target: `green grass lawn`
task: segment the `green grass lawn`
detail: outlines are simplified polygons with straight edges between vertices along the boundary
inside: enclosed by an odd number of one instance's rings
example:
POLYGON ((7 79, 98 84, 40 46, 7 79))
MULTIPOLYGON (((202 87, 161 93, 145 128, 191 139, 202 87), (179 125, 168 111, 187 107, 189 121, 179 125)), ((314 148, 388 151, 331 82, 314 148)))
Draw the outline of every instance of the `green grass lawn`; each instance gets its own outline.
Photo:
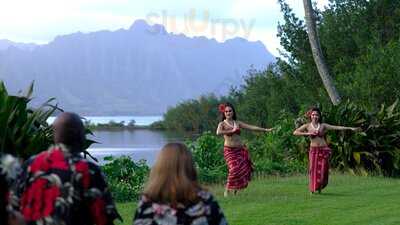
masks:
MULTIPOLYGON (((377 177, 361 177, 335 174, 330 177, 330 183, 321 195, 311 195, 308 191, 308 181, 306 176, 261 178, 251 182, 248 188, 237 195, 226 198, 222 197, 223 191, 222 185, 209 188, 216 196, 230 225, 298 225, 302 224, 307 225, 317 224, 322 225, 369 224, 380 225, 400 224, 400 180, 377 177)), ((124 220, 124 224, 131 224, 134 211, 137 203, 122 203, 117 206, 124 220)))

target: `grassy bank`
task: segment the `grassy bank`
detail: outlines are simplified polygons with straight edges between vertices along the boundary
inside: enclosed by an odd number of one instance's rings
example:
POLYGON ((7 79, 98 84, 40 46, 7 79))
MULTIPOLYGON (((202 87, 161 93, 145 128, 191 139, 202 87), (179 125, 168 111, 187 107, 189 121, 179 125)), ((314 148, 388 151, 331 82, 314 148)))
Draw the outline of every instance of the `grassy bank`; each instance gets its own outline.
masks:
MULTIPOLYGON (((248 188, 237 196, 222 198, 223 186, 210 187, 211 191, 215 193, 230 225, 292 225, 297 224, 314 225, 375 224, 400 224, 400 218, 399 213, 400 209, 400 180, 378 177, 357 177, 349 175, 336 174, 331 176, 330 183, 321 195, 310 195, 307 188, 308 181, 306 176, 298 176, 285 178, 279 177, 260 178, 252 182, 248 188)), ((122 203, 117 205, 125 223, 131 225, 136 203, 122 203)))

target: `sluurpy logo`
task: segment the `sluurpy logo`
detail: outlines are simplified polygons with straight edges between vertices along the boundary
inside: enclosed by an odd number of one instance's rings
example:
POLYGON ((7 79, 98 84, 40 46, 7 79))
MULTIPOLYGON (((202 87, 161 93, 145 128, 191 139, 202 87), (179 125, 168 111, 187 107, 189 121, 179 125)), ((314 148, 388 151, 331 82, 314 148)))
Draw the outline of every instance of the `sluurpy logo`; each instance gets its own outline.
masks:
MULTIPOLYGON (((255 25, 256 21, 255 19, 246 20, 242 18, 219 18, 211 16, 210 10, 203 10, 189 9, 187 13, 185 13, 181 16, 174 15, 166 10, 162 10, 159 12, 152 12, 147 14, 146 21, 152 25, 157 24, 161 25, 170 32, 177 33, 182 33, 192 35, 206 34, 220 41, 224 41, 235 36, 240 36, 246 39, 250 37, 252 31, 255 25)), ((160 26, 152 26, 148 31, 155 34, 159 34, 166 31, 160 26)))

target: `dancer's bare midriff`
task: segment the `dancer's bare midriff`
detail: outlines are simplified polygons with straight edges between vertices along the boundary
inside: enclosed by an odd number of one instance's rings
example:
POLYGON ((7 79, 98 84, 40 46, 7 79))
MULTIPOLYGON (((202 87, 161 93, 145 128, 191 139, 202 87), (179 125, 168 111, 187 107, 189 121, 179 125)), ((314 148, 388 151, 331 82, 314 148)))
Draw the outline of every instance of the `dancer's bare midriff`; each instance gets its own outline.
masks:
POLYGON ((323 147, 328 146, 327 141, 326 143, 325 137, 315 137, 311 139, 310 146, 313 147, 323 147))
POLYGON ((243 145, 240 139, 240 136, 236 134, 232 134, 234 135, 224 135, 224 146, 235 148, 238 147, 242 147, 243 145))

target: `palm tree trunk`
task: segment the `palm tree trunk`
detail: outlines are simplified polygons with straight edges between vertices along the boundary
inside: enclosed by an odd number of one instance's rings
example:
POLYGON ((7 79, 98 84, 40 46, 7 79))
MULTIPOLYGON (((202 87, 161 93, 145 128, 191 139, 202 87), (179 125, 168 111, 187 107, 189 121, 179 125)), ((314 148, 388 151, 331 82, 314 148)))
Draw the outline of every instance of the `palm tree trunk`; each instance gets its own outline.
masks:
POLYGON ((307 27, 308 35, 311 47, 314 60, 321 78, 331 100, 334 105, 338 105, 340 103, 341 99, 338 93, 331 77, 321 49, 319 40, 316 29, 316 24, 314 15, 314 11, 312 7, 311 0, 303 0, 303 2, 305 13, 305 18, 307 27))

